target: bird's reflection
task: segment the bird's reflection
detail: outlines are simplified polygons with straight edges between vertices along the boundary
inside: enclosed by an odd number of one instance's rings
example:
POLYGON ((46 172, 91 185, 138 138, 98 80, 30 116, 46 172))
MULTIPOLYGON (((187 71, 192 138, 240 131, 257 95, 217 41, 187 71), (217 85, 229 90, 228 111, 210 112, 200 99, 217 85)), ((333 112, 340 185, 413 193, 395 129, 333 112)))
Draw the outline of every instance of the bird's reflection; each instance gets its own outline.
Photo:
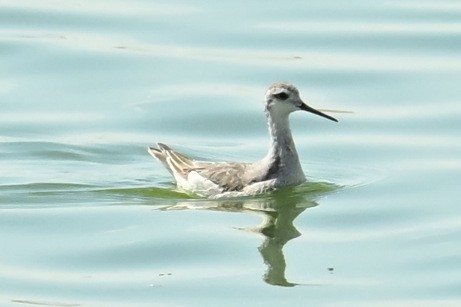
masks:
POLYGON ((263 243, 258 248, 267 266, 266 272, 263 279, 269 284, 283 286, 294 286, 295 284, 287 280, 285 275, 286 263, 283 251, 284 245, 289 241, 301 235, 301 233, 297 230, 293 224, 294 220, 307 208, 318 205, 313 201, 307 200, 300 196, 284 198, 275 196, 271 205, 274 209, 274 211, 265 212, 265 220, 258 230, 261 233, 265 236, 263 243))
POLYGON ((165 207, 164 210, 174 210, 191 209, 255 213, 263 217, 263 222, 258 226, 241 229, 248 231, 260 233, 264 236, 264 240, 258 249, 267 267, 266 271, 263 278, 266 283, 279 286, 292 287, 297 284, 287 280, 285 273, 287 264, 284 257, 283 248, 287 242, 301 235, 293 223, 298 216, 307 209, 318 205, 315 199, 322 194, 335 190, 337 186, 328 183, 317 183, 301 187, 286 189, 274 192, 264 197, 247 199, 231 199, 215 201, 208 200, 204 201, 191 201, 179 202, 171 206, 165 207))

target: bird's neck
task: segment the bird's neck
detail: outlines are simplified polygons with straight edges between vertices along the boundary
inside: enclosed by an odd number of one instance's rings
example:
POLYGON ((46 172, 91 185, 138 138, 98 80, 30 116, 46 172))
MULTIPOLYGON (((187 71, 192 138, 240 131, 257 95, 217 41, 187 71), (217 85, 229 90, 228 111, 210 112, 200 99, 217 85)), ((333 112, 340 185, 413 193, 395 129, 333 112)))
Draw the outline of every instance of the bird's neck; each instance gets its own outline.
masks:
POLYGON ((288 153, 287 149, 293 149, 295 148, 289 122, 288 114, 276 114, 274 115, 267 111, 266 112, 269 132, 270 134, 270 144, 269 155, 276 155, 281 156, 288 153))
POLYGON ((267 158, 268 163, 273 167, 277 162, 279 171, 290 176, 304 177, 297 152, 295 146, 292 135, 289 122, 288 114, 272 114, 270 111, 266 110, 267 119, 270 136, 270 146, 267 158))

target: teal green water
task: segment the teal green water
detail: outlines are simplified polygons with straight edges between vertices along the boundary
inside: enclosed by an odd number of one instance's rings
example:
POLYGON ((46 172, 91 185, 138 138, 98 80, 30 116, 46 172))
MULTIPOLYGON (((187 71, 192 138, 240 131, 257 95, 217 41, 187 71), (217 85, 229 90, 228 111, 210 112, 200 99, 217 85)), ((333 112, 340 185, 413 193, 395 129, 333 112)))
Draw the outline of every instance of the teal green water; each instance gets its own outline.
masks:
POLYGON ((461 86, 461 5, 456 1, 349 1, 347 5, 340 1, 160 1, 5 1, 0 1, 0 184, 0 305, 101 306, 455 306, 461 305, 461 86), (218 201, 199 200, 175 190, 168 172, 147 154, 146 147, 162 141, 189 155, 205 159, 254 161, 266 154, 268 142, 262 102, 266 88, 276 80, 296 83, 304 99, 317 108, 353 111, 336 114, 339 124, 302 113, 292 115, 293 133, 309 184, 260 197, 218 201))

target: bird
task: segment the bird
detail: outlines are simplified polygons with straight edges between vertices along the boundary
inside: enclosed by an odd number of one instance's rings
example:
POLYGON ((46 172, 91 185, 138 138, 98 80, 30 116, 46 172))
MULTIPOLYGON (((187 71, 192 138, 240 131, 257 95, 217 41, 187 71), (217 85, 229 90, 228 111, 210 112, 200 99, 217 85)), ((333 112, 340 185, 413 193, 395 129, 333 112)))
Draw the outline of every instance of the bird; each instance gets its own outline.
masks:
POLYGON ((214 199, 228 197, 250 196, 268 192, 282 187, 298 185, 306 181, 290 128, 289 115, 296 111, 306 111, 323 117, 338 123, 337 119, 309 106, 301 99, 298 89, 290 83, 279 82, 271 85, 265 93, 265 110, 270 138, 270 145, 267 155, 260 160, 252 163, 242 162, 216 162, 196 160, 174 150, 167 145, 159 142, 157 147, 148 147, 148 152, 162 163, 174 178, 178 189, 201 197, 214 199))

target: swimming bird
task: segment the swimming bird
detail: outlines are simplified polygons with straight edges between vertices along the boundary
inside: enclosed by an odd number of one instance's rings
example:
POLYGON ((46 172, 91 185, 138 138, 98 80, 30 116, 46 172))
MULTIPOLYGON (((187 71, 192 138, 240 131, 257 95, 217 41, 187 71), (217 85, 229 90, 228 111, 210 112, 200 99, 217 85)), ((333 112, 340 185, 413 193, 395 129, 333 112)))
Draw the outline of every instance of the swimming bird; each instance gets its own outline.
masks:
POLYGON ((158 148, 149 147, 148 152, 162 163, 175 179, 178 188, 191 192, 202 197, 215 198, 253 195, 266 192, 281 187, 295 185, 305 182, 306 178, 302 169, 289 124, 289 115, 293 112, 301 110, 309 112, 337 122, 336 119, 307 105, 300 97, 299 91, 294 85, 286 83, 275 83, 269 87, 265 95, 265 109, 270 137, 270 147, 267 155, 259 161, 253 163, 200 161, 192 159, 180 153, 175 151, 165 144, 158 143, 158 148))

